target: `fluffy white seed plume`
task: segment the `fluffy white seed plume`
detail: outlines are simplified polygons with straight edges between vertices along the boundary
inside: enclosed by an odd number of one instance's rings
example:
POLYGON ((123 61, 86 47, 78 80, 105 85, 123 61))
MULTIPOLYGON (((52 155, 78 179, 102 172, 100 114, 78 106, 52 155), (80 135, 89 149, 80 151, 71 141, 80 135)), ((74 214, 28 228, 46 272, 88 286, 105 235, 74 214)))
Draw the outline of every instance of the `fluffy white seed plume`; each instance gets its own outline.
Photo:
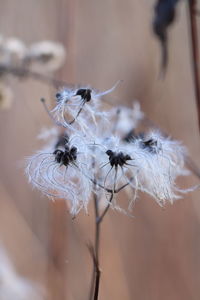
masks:
POLYGON ((129 165, 132 166, 131 163, 132 159, 128 153, 126 147, 120 143, 120 139, 114 135, 110 137, 96 139, 95 145, 93 145, 93 154, 95 158, 95 177, 101 188, 99 192, 100 196, 99 198, 103 201, 104 205, 107 203, 108 204, 111 194, 113 194, 112 203, 112 208, 123 211, 117 203, 117 192, 126 187, 129 183, 129 178, 129 165))
POLYGON ((138 125, 140 121, 144 118, 144 114, 141 110, 139 102, 135 101, 132 105, 132 109, 127 107, 123 106, 116 107, 112 109, 111 110, 109 114, 112 119, 113 133, 117 134, 122 137, 129 133, 131 131, 137 128, 138 125))
POLYGON ((16 37, 5 38, 2 36, 0 36, 0 63, 8 65, 10 64, 17 65, 21 64, 22 61, 25 56, 26 51, 26 47, 24 43, 19 39, 15 38, 16 37))
POLYGON ((59 131, 58 128, 54 127, 50 128, 44 128, 46 127, 42 128, 40 134, 36 137, 38 137, 38 139, 45 141, 49 140, 50 138, 52 142, 53 139, 53 141, 57 139, 59 135, 59 131))
POLYGON ((90 87, 83 87, 76 89, 65 88, 56 94, 56 100, 57 104, 51 112, 53 116, 57 123, 68 129, 72 130, 76 130, 80 131, 81 130, 88 133, 88 130, 92 128, 92 124, 98 126, 97 124, 99 119, 104 119, 105 121, 107 117, 107 113, 101 110, 101 97, 105 96, 113 91, 119 83, 118 81, 111 89, 102 92, 98 92, 90 87), (78 120, 78 122, 75 121, 78 120))
POLYGON ((64 88, 55 95, 57 104, 53 110, 49 112, 44 102, 45 107, 53 120, 65 130, 65 136, 59 138, 59 143, 55 138, 57 134, 55 130, 43 133, 43 137, 51 139, 47 148, 39 152, 29 159, 27 173, 31 183, 49 197, 54 198, 65 198, 70 204, 70 212, 75 215, 83 207, 87 212, 87 206, 92 192, 98 193, 98 198, 109 200, 112 194, 112 207, 121 210, 117 204, 116 199, 119 191, 132 187, 132 196, 129 209, 138 196, 138 191, 144 192, 152 196, 162 206, 168 201, 172 203, 176 199, 180 198, 182 193, 190 192, 196 188, 180 189, 176 184, 177 177, 189 174, 184 165, 185 149, 178 141, 174 141, 167 137, 162 136, 160 132, 154 130, 146 134, 134 135, 134 131, 145 115, 140 109, 139 103, 134 103, 132 109, 123 106, 109 110, 103 111, 101 103, 101 97, 113 91, 118 83, 113 87, 105 92, 99 93, 89 87, 73 88, 64 88))
POLYGON ((75 216, 83 207, 87 212, 87 206, 92 189, 92 184, 89 178, 89 171, 91 168, 90 162, 86 148, 82 137, 73 135, 66 141, 64 136, 64 143, 57 142, 57 145, 46 148, 40 151, 28 159, 28 164, 26 170, 26 172, 32 185, 37 188, 49 197, 54 199, 59 198, 66 199, 70 206, 70 212, 75 216))
POLYGON ((4 46, 5 51, 7 52, 10 57, 10 62, 15 64, 18 63, 18 64, 21 63, 22 59, 24 59, 27 49, 25 45, 21 40, 14 37, 9 38, 5 39, 4 46))
POLYGON ((1 244, 0 249, 0 299, 3 300, 28 300, 26 299, 33 300, 41 300, 45 299, 44 292, 44 290, 38 285, 31 281, 19 276, 16 272, 5 250, 1 244))
POLYGON ((66 51, 64 47, 59 43, 51 41, 42 41, 31 45, 27 51, 26 57, 26 61, 30 63, 32 67, 38 70, 43 71, 55 71, 60 68, 63 64, 65 60, 66 56, 66 51))
POLYGON ((180 175, 186 175, 187 173, 184 167, 184 161, 185 149, 178 141, 174 141, 169 138, 165 138, 158 132, 154 131, 143 137, 137 138, 130 143, 129 147, 131 155, 133 159, 134 164, 137 169, 137 174, 136 172, 134 183, 130 183, 136 190, 140 190, 149 194, 156 199, 156 200, 160 205, 164 205, 166 201, 170 201, 172 204, 175 199, 181 198, 180 193, 185 191, 176 187, 176 178, 180 175))

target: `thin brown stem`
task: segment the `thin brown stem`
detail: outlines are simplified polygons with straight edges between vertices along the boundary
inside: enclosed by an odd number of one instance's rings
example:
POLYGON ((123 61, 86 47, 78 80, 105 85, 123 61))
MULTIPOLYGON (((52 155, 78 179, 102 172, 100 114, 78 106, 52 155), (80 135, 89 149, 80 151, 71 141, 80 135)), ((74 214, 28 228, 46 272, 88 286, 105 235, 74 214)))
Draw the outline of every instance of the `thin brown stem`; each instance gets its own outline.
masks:
POLYGON ((99 288, 99 279, 97 280, 96 276, 100 277, 99 264, 99 251, 100 233, 100 227, 97 221, 97 220, 99 217, 99 209, 98 198, 96 193, 93 194, 94 202, 95 220, 95 244, 93 254, 93 272, 91 286, 90 291, 90 295, 89 299, 92 300, 93 298, 95 286, 96 281, 98 282, 98 290, 99 288))
POLYGON ((93 273, 90 291, 90 294, 89 299, 92 300, 98 300, 101 272, 99 266, 99 258, 100 240, 101 224, 106 214, 107 213, 113 198, 113 193, 111 193, 109 201, 109 203, 101 215, 100 216, 99 207, 99 200, 95 192, 94 194, 94 198, 95 218, 95 240, 94 251, 92 251, 93 261, 93 273))
POLYGON ((101 273, 99 267, 99 254, 100 236, 100 222, 98 221, 99 217, 99 203, 97 195, 95 193, 94 197, 95 211, 95 249, 94 247, 96 259, 96 266, 95 270, 96 274, 96 277, 94 289, 94 298, 92 299, 97 300, 98 298, 99 291, 100 277, 101 273))
POLYGON ((92 300, 93 298, 94 291, 95 277, 95 262, 93 258, 93 269, 91 283, 89 296, 89 300, 92 300))
MULTIPOLYGON (((112 190, 112 189, 107 188, 101 184, 96 181, 98 180, 94 179, 93 179, 89 177, 85 174, 84 174, 91 182, 101 188, 105 191, 111 194, 114 193, 114 194, 119 192, 131 183, 129 182, 128 182, 117 189, 112 190)), ((133 180, 133 178, 129 179, 132 180, 133 180)))
POLYGON ((101 215, 100 217, 99 215, 98 222, 99 223, 101 223, 103 219, 110 207, 110 205, 113 199, 114 194, 112 193, 111 193, 108 205, 106 207, 101 215))
POLYGON ((92 300, 92 299, 97 300, 98 298, 99 291, 100 277, 101 271, 100 273, 99 264, 99 255, 100 235, 100 223, 98 222, 99 216, 99 203, 97 193, 96 195, 95 191, 93 197, 94 197, 94 201, 95 221, 95 241, 94 248, 92 252, 93 260, 93 273, 90 291, 90 295, 89 299, 92 300))

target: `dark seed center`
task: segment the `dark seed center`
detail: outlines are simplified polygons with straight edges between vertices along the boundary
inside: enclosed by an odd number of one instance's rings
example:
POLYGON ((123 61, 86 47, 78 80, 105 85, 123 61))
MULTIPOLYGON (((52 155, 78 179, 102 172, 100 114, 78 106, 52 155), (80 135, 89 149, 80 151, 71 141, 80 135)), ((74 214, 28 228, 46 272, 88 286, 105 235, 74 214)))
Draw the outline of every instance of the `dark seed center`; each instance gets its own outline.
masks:
POLYGON ((86 101, 87 102, 89 102, 91 99, 91 90, 89 89, 79 89, 76 94, 76 95, 80 95, 82 99, 86 101))
POLYGON ((53 153, 55 156, 55 161, 60 164, 63 165, 68 166, 70 162, 74 162, 77 158, 77 149, 76 147, 72 147, 71 149, 67 146, 65 146, 65 150, 63 151, 59 149, 56 149, 53 153))
POLYGON ((131 160, 131 157, 129 155, 125 154, 124 154, 121 152, 117 153, 112 151, 113 150, 107 150, 106 153, 109 157, 109 161, 111 166, 113 167, 113 166, 117 167, 118 166, 122 166, 127 163, 128 160, 131 160))

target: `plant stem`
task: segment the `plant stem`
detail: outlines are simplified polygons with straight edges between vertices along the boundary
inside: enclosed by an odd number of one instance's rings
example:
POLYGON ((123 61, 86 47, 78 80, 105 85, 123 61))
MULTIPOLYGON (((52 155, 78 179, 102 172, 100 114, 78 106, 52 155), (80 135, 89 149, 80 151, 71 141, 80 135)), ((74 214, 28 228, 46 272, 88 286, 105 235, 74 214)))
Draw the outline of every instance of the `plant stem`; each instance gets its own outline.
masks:
POLYGON ((99 254, 100 236, 100 223, 102 222, 99 222, 99 204, 97 195, 95 193, 94 197, 95 211, 95 249, 94 247, 96 260, 95 268, 96 278, 95 283, 94 296, 94 300, 97 300, 98 298, 99 291, 100 277, 101 273, 99 267, 99 254))
POLYGON ((108 205, 106 207, 101 215, 101 216, 98 217, 98 223, 101 223, 102 220, 110 207, 110 205, 113 199, 114 194, 112 193, 111 193, 108 205))
POLYGON ((199 58, 198 39, 197 21, 196 18, 196 7, 197 1, 195 0, 188 0, 188 6, 190 23, 191 43, 192 58, 193 72, 194 82, 196 99, 198 115, 199 128, 200 130, 200 82, 199 63, 199 58))
POLYGON ((94 266, 93 267, 93 274, 92 279, 89 299, 92 300, 98 300, 99 292, 100 280, 101 272, 99 266, 99 258, 100 238, 100 234, 101 224, 106 214, 107 213, 113 198, 113 193, 111 193, 109 201, 109 203, 106 207, 101 215, 100 216, 99 207, 99 201, 98 197, 94 192, 94 198, 95 218, 95 238, 94 251, 92 251, 93 261, 94 266))

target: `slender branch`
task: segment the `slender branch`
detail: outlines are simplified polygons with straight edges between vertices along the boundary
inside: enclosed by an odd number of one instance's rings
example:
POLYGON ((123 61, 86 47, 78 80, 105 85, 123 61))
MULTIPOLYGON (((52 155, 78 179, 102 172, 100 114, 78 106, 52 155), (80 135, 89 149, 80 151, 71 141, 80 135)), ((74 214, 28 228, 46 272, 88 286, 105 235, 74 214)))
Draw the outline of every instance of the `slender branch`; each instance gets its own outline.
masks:
MULTIPOLYGON (((97 223, 97 219, 99 215, 99 207, 97 194, 94 191, 93 195, 94 201, 95 219, 95 244, 94 248, 90 249, 93 259, 93 272, 91 286, 90 291, 90 295, 89 299, 91 300, 93 299, 95 284, 96 280, 96 276, 100 276, 99 273, 99 244, 100 232, 100 228, 97 223)), ((98 289, 99 287, 99 279, 98 281, 98 289)))
MULTIPOLYGON (((129 182, 128 182, 117 189, 112 190, 112 189, 107 188, 101 184, 96 181, 98 180, 94 179, 91 178, 85 174, 84 175, 95 185, 96 185, 101 188, 105 191, 111 194, 114 193, 114 194, 119 192, 131 183, 129 182)), ((130 180, 132 181, 133 180, 133 176, 130 180)))
MULTIPOLYGON (((95 288, 96 274, 96 270, 98 270, 98 268, 96 258, 94 247, 92 245, 88 245, 88 248, 90 253, 92 257, 93 263, 93 271, 91 285, 90 289, 89 300, 93 300, 93 297, 95 293, 94 292, 95 288)), ((99 285, 99 279, 98 281, 98 287, 99 285)))
POLYGON ((101 215, 101 217, 100 215, 97 221, 99 223, 101 223, 103 219, 110 207, 110 205, 113 199, 114 194, 112 193, 111 193, 108 205, 106 207, 101 215))
POLYGON ((94 194, 95 215, 95 246, 94 251, 95 249, 96 262, 95 266, 96 266, 95 270, 96 274, 96 277, 94 291, 94 300, 97 300, 98 298, 99 291, 100 277, 101 273, 99 267, 99 254, 100 236, 100 222, 98 221, 99 217, 99 203, 98 198, 96 194, 94 194))
POLYGON ((98 264, 99 250, 99 243, 100 231, 100 227, 98 226, 100 222, 99 221, 99 203, 98 198, 95 192, 94 197, 95 213, 95 222, 96 226, 95 230, 96 228, 95 237, 95 251, 97 264, 98 264))
POLYGON ((95 278, 95 271, 96 267, 95 265, 94 252, 92 258, 93 256, 93 269, 91 283, 89 296, 89 300, 92 300, 93 298, 94 292, 95 278))
POLYGON ((200 128, 200 82, 199 63, 199 56, 198 37, 198 33, 196 15, 196 9, 197 1, 195 0, 188 0, 188 7, 190 24, 191 42, 192 60, 193 70, 193 74, 195 91, 197 107, 198 114, 199 130, 200 128))
POLYGON ((100 216, 99 207, 99 200, 95 192, 94 194, 94 198, 95 218, 95 243, 94 248, 92 251, 90 246, 90 252, 92 253, 93 261, 93 273, 90 291, 90 294, 89 299, 92 300, 98 300, 99 292, 100 280, 101 272, 99 266, 99 259, 100 239, 100 234, 101 224, 103 220, 103 219, 108 211, 113 198, 113 191, 110 196, 109 203, 101 215, 100 216))

